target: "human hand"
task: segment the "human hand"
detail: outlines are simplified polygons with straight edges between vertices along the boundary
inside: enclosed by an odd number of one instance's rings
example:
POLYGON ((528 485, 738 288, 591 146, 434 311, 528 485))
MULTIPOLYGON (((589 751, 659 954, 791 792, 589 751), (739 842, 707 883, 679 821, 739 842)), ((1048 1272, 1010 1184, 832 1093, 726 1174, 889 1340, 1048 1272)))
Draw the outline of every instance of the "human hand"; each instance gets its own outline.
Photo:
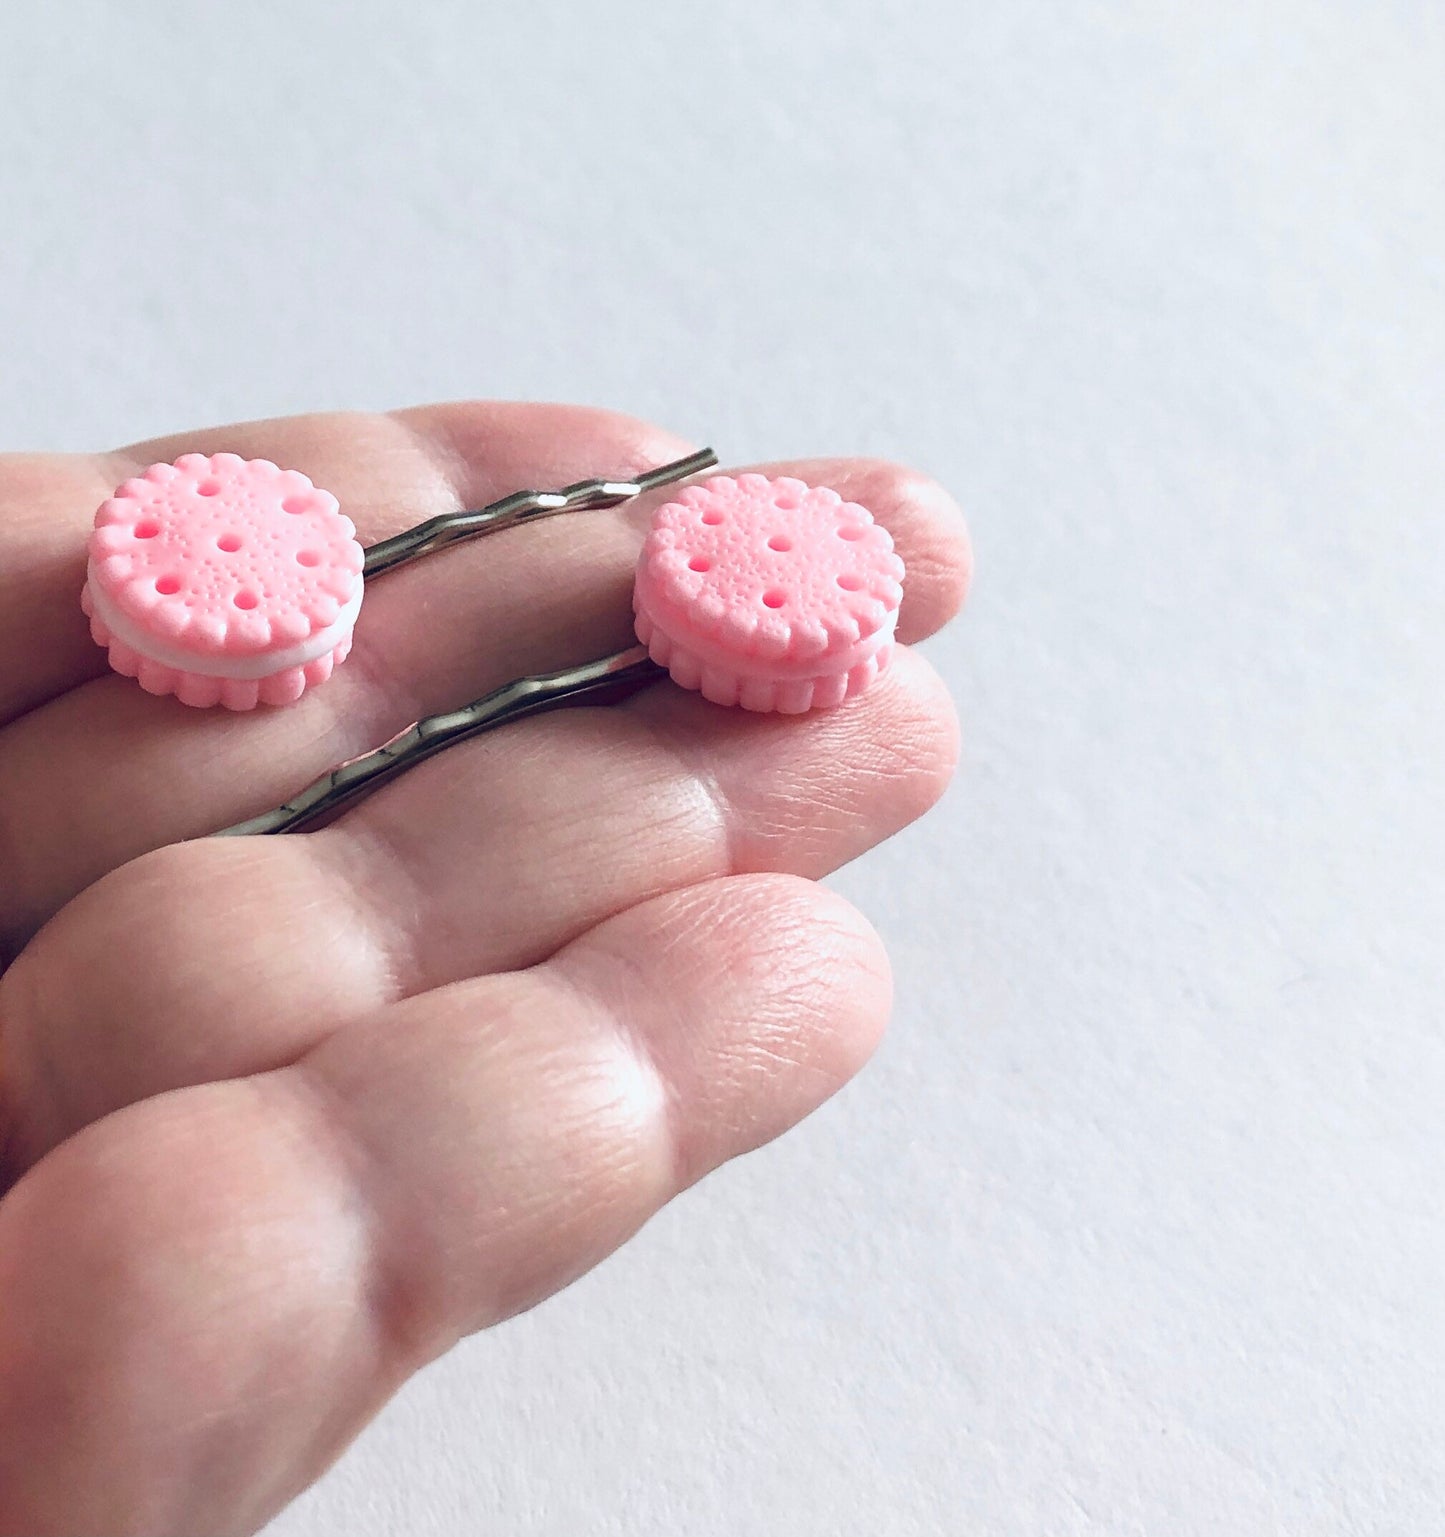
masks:
MULTIPOLYGON (((0 1534, 251 1532, 317 1477, 406 1377, 460 1339, 540 1301, 601 1260, 666 1201, 717 1165, 778 1135, 834 1093, 873 1049, 890 1007, 888 962, 863 918, 814 881, 921 815, 947 784, 957 752, 952 706, 932 670, 904 647, 875 686, 835 711, 787 719, 718 708, 665 682, 613 708, 570 709, 509 727, 424 763, 317 834, 211 840, 202 835, 283 800, 317 773, 384 740, 413 718, 474 699, 508 678, 586 660, 630 643, 630 578, 649 515, 668 490, 614 510, 570 515, 430 559, 370 592, 346 666, 291 707, 242 715, 190 709, 109 673, 77 607, 90 517, 114 485, 153 460, 224 449, 301 469, 338 496, 365 543, 513 489, 644 470, 687 449, 660 430, 606 413, 544 405, 451 405, 373 417, 314 417, 205 431, 104 456, 0 458, 0 961, 14 956, 0 988, 0 1534)), ((968 582, 969 552, 956 507, 929 481, 877 461, 827 460, 771 467, 862 501, 892 533, 908 569, 898 638, 916 641, 953 616, 968 582)))

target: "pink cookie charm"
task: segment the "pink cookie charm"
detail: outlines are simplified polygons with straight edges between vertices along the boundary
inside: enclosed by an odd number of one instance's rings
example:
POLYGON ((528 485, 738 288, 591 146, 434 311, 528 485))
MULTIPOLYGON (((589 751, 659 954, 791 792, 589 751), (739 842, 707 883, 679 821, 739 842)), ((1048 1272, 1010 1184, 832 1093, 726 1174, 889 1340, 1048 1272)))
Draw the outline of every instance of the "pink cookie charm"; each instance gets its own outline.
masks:
POLYGON ((97 643, 108 648, 111 666, 155 695, 175 694, 184 704, 242 709, 293 702, 307 687, 324 681, 348 653, 363 593, 363 553, 350 520, 340 513, 336 499, 300 472, 223 452, 209 457, 187 453, 173 464, 157 464, 120 486, 96 513, 82 603, 97 643))
POLYGON ((866 687, 889 662, 905 570, 888 534, 861 505, 843 501, 835 491, 753 473, 691 485, 656 512, 639 565, 634 593, 637 634, 655 662, 667 667, 674 681, 720 704, 791 713, 834 706, 866 687))

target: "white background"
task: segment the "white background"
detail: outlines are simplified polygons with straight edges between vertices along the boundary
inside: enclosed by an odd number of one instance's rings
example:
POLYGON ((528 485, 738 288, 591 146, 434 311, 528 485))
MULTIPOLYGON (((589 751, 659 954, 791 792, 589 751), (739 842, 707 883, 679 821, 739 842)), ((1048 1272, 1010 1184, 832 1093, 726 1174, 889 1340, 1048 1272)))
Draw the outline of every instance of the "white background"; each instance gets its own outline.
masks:
POLYGON ((319 1534, 1438 1533, 1445 1503, 1445 1043, 1442 1038, 1445 559, 1445 11, 1428 0, 1045 3, 1041 0, 389 3, 4 3, 0 24, 0 440, 6 448, 99 446, 211 420, 470 395, 579 399, 649 415, 740 460, 800 452, 869 451, 917 463, 949 484, 971 513, 980 566, 970 617, 927 649, 956 692, 968 735, 964 775, 938 813, 839 878, 890 939, 900 981, 895 1028, 872 1069, 798 1133, 708 1180, 590 1278, 423 1374, 273 1534, 319 1534))

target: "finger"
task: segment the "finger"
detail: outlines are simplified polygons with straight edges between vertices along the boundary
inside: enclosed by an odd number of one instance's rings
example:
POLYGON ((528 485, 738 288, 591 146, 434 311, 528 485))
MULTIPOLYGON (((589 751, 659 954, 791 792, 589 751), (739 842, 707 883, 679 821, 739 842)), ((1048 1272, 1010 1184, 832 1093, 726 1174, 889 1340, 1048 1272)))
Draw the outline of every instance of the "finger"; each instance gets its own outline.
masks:
POLYGON ((85 536, 95 509, 127 471, 101 456, 61 455, 0 455, 0 726, 83 679, 98 675, 106 665, 77 606, 86 566, 85 536))
POLYGON ((333 1035, 298 1066, 374 1171, 373 1205, 391 1247, 386 1257, 394 1326, 421 1359, 540 1300, 611 1252, 665 1201, 722 1162, 771 1140, 829 1098, 872 1054, 891 1008, 891 974, 880 941, 860 914, 827 889, 789 876, 731 877, 668 893, 612 918, 533 971, 464 982, 420 996, 333 1035))
POLYGON ((0 1207, 0 1532, 253 1530, 320 1473, 402 1379, 461 1335, 528 1306, 602 1258, 684 1185, 792 1125, 844 1082, 871 1050, 889 1009, 888 968, 871 930, 834 895, 794 880, 743 877, 671 894, 610 921, 537 971, 460 985, 386 1009, 342 1032, 300 1066, 267 1077, 201 1087, 141 1104, 90 1128, 36 1167, 0 1207))
MULTIPOLYGON (((653 499, 628 510, 563 518, 428 563, 438 578, 424 596, 402 584, 427 576, 425 571, 402 571, 378 584, 351 662, 328 684, 287 709, 238 718, 152 699, 123 679, 98 680, 17 722, 0 737, 0 853, 14 876, 0 897, 0 931, 19 941, 83 885, 145 850, 212 830, 286 798, 315 774, 385 739, 414 717, 474 698, 512 677, 614 650, 630 640, 628 589, 640 539, 653 499)), ((856 473, 882 519, 897 528, 905 561, 916 565, 903 606, 918 602, 905 634, 953 611, 967 577, 966 541, 944 495, 897 467, 839 462, 831 479, 847 495, 856 473)))
POLYGON ((922 658, 903 650, 876 685, 839 709, 791 719, 724 711, 680 690, 658 688, 613 710, 577 710, 524 723, 429 761, 318 835, 254 840, 206 840, 161 851, 110 876, 73 901, 0 982, 5 1078, 26 1119, 16 1135, 26 1165, 87 1123, 147 1096, 195 1083, 261 1072, 292 1061, 346 1021, 380 1004, 476 975, 534 965, 601 920, 667 890, 730 873, 773 870, 817 878, 922 816, 944 790, 957 759, 957 727, 946 691, 922 658))

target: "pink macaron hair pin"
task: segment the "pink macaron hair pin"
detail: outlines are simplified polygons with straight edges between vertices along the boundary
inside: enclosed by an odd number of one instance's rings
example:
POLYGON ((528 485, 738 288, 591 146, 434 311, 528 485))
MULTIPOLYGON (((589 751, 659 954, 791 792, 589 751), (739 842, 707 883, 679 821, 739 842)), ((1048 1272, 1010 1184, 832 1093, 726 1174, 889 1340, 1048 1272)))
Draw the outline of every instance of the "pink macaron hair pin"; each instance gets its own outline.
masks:
MULTIPOLYGON (((613 700, 665 675, 719 704, 790 714, 831 707, 867 687, 890 660, 904 569, 888 535, 866 509, 823 487, 750 473, 692 482, 656 510, 638 563, 633 599, 638 646, 572 668, 514 680, 468 706, 417 722, 383 745, 328 772, 280 807, 223 831, 228 835, 288 832, 310 825, 432 754, 502 724, 573 702, 613 700)), ((612 506, 713 467, 717 456, 705 449, 630 480, 591 479, 555 492, 521 491, 478 511, 443 515, 363 551, 335 499, 298 472, 230 455, 188 455, 127 482, 97 512, 84 600, 96 641, 109 648, 111 664, 155 693, 174 693, 186 703, 241 708, 289 702, 325 678, 347 655, 366 580, 454 543, 566 511, 612 506)))

